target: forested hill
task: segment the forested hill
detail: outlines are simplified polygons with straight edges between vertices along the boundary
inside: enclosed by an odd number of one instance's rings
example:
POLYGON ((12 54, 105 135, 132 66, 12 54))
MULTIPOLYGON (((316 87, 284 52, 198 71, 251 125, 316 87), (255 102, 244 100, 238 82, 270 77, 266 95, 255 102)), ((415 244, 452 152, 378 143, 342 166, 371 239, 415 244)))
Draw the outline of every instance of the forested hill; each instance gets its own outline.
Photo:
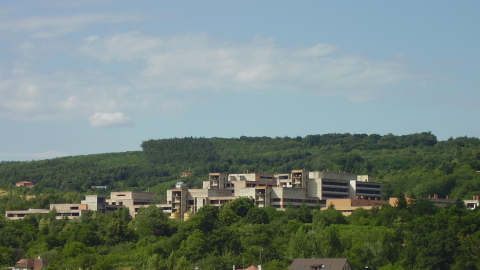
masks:
POLYGON ((476 138, 461 137, 444 141, 438 141, 435 135, 428 132, 401 136, 392 135, 340 134, 311 135, 304 137, 243 137, 230 139, 220 138, 179 138, 144 141, 141 145, 143 151, 67 157, 40 161, 18 162, 0 162, 0 185, 5 189, 11 189, 14 183, 22 180, 31 181, 37 184, 30 193, 45 193, 58 190, 69 192, 92 193, 91 186, 109 186, 104 192, 115 190, 149 190, 163 195, 165 189, 170 188, 179 178, 179 174, 183 171, 193 172, 192 175, 182 180, 190 187, 201 186, 201 181, 206 180, 209 172, 237 173, 246 171, 271 173, 280 172, 288 172, 293 169, 344 171, 348 173, 375 175, 377 181, 385 183, 385 198, 399 192, 425 196, 436 194, 442 197, 449 195, 454 198, 466 198, 480 193, 480 176, 476 171, 480 170, 480 140, 476 138))

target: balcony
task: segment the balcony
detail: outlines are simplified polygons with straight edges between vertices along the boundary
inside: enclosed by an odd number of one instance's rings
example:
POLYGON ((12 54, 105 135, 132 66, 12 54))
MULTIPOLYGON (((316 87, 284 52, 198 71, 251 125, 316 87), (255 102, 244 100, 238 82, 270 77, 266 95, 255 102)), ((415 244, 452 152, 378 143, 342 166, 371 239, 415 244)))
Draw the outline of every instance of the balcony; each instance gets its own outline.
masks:
POLYGON ((380 191, 381 189, 382 188, 370 187, 358 187, 355 189, 359 190, 368 191, 380 191))
POLYGON ((378 190, 377 190, 373 192, 363 191, 357 191, 356 194, 358 196, 375 197, 381 197, 381 192, 378 190))

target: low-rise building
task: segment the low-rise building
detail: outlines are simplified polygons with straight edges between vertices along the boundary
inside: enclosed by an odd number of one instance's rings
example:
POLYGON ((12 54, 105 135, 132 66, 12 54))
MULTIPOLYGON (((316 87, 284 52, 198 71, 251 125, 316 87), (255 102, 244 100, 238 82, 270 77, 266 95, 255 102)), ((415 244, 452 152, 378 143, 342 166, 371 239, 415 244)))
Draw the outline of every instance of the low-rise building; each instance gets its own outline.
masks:
POLYGON ((40 257, 36 258, 38 259, 21 259, 10 269, 17 270, 42 270, 46 269, 49 265, 49 262, 46 261, 40 257))
POLYGON ((22 181, 15 183, 15 187, 23 186, 25 187, 32 188, 34 187, 34 183, 33 182, 25 181, 22 181))
MULTIPOLYGON (((326 205, 328 206, 332 205, 336 210, 341 211, 344 216, 349 216, 354 211, 359 208, 362 208, 366 210, 370 210, 374 207, 379 207, 384 204, 389 204, 389 201, 379 200, 376 198, 375 200, 365 199, 327 199, 326 205)), ((322 208, 323 211, 326 208, 322 208)))
POLYGON ((181 178, 186 177, 187 177, 192 174, 189 172, 182 172, 180 175, 181 178))
POLYGON ((156 193, 150 193, 128 191, 124 192, 111 192, 111 199, 106 199, 105 196, 93 195, 86 195, 84 200, 83 200, 78 204, 50 204, 50 209, 37 209, 19 210, 5 211, 6 218, 10 220, 22 219, 29 215, 42 214, 49 214, 54 208, 57 214, 56 218, 61 219, 65 217, 69 219, 80 217, 87 211, 97 211, 103 213, 110 213, 120 208, 128 207, 130 215, 134 218, 140 207, 145 207, 153 203, 156 196, 156 193))

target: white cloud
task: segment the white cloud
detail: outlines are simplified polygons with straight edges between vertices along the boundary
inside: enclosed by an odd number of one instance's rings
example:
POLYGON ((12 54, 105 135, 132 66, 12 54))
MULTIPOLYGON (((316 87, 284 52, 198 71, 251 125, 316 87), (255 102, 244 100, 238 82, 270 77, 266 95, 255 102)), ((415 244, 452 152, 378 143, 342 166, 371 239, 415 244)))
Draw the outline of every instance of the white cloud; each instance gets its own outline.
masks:
MULTIPOLYGON (((0 118, 34 121, 39 120, 68 119, 74 117, 89 118, 92 126, 124 125, 131 122, 124 116, 116 118, 111 114, 102 115, 94 112, 135 112, 168 115, 175 115, 191 102, 204 102, 195 98, 195 93, 215 92, 288 91, 310 96, 338 96, 354 102, 362 102, 377 99, 392 89, 398 89, 398 84, 417 78, 405 64, 405 59, 401 57, 377 61, 358 55, 341 54, 337 46, 329 44, 319 44, 311 47, 283 48, 276 46, 273 39, 257 37, 248 42, 237 43, 213 38, 203 33, 171 36, 158 36, 129 32, 104 37, 96 35, 87 36, 76 47, 69 43, 56 42, 50 53, 63 62, 55 70, 55 62, 47 62, 47 69, 42 69, 45 58, 25 57, 20 53, 10 68, 0 66, 0 118)), ((28 48, 40 48, 47 51, 52 40, 48 39, 33 43, 21 42, 28 48)))
POLYGON ((292 49, 280 48, 274 45, 273 40, 257 38, 248 43, 226 43, 212 38, 204 34, 192 34, 168 37, 150 37, 135 33, 125 33, 103 38, 88 38, 82 49, 86 54, 106 63, 142 60, 147 64, 141 73, 131 77, 131 83, 146 88, 154 88, 160 91, 190 91, 200 89, 207 89, 227 91, 240 91, 274 89, 281 89, 289 91, 305 92, 322 95, 338 94, 350 98, 360 96, 365 100, 373 99, 389 85, 411 79, 413 75, 408 72, 403 59, 397 58, 381 61, 374 61, 358 55, 336 55, 337 47, 329 44, 319 44, 312 47, 292 49))
POLYGON ((132 124, 131 118, 124 115, 124 114, 120 112, 112 113, 98 113, 98 112, 88 118, 89 122, 92 127, 97 127, 101 128, 105 127, 122 126, 127 126, 132 124))
POLYGON ((78 98, 75 96, 70 96, 63 104, 64 107, 68 110, 72 110, 76 108, 79 102, 78 103, 78 98))

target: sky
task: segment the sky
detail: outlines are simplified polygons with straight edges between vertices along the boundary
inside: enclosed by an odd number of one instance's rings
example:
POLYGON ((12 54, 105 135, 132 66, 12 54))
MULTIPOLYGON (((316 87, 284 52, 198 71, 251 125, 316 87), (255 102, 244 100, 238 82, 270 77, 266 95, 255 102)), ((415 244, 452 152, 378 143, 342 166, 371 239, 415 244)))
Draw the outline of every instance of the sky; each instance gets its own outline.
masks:
POLYGON ((143 140, 179 137, 236 138, 243 136, 291 137, 333 133, 389 134, 402 135, 431 131, 440 141, 463 136, 480 138, 480 28, 480 1, 208 1, 149 1, 67 0, 19 1, 1 0, 0 5, 0 161, 23 161, 112 152, 138 151, 143 140))

